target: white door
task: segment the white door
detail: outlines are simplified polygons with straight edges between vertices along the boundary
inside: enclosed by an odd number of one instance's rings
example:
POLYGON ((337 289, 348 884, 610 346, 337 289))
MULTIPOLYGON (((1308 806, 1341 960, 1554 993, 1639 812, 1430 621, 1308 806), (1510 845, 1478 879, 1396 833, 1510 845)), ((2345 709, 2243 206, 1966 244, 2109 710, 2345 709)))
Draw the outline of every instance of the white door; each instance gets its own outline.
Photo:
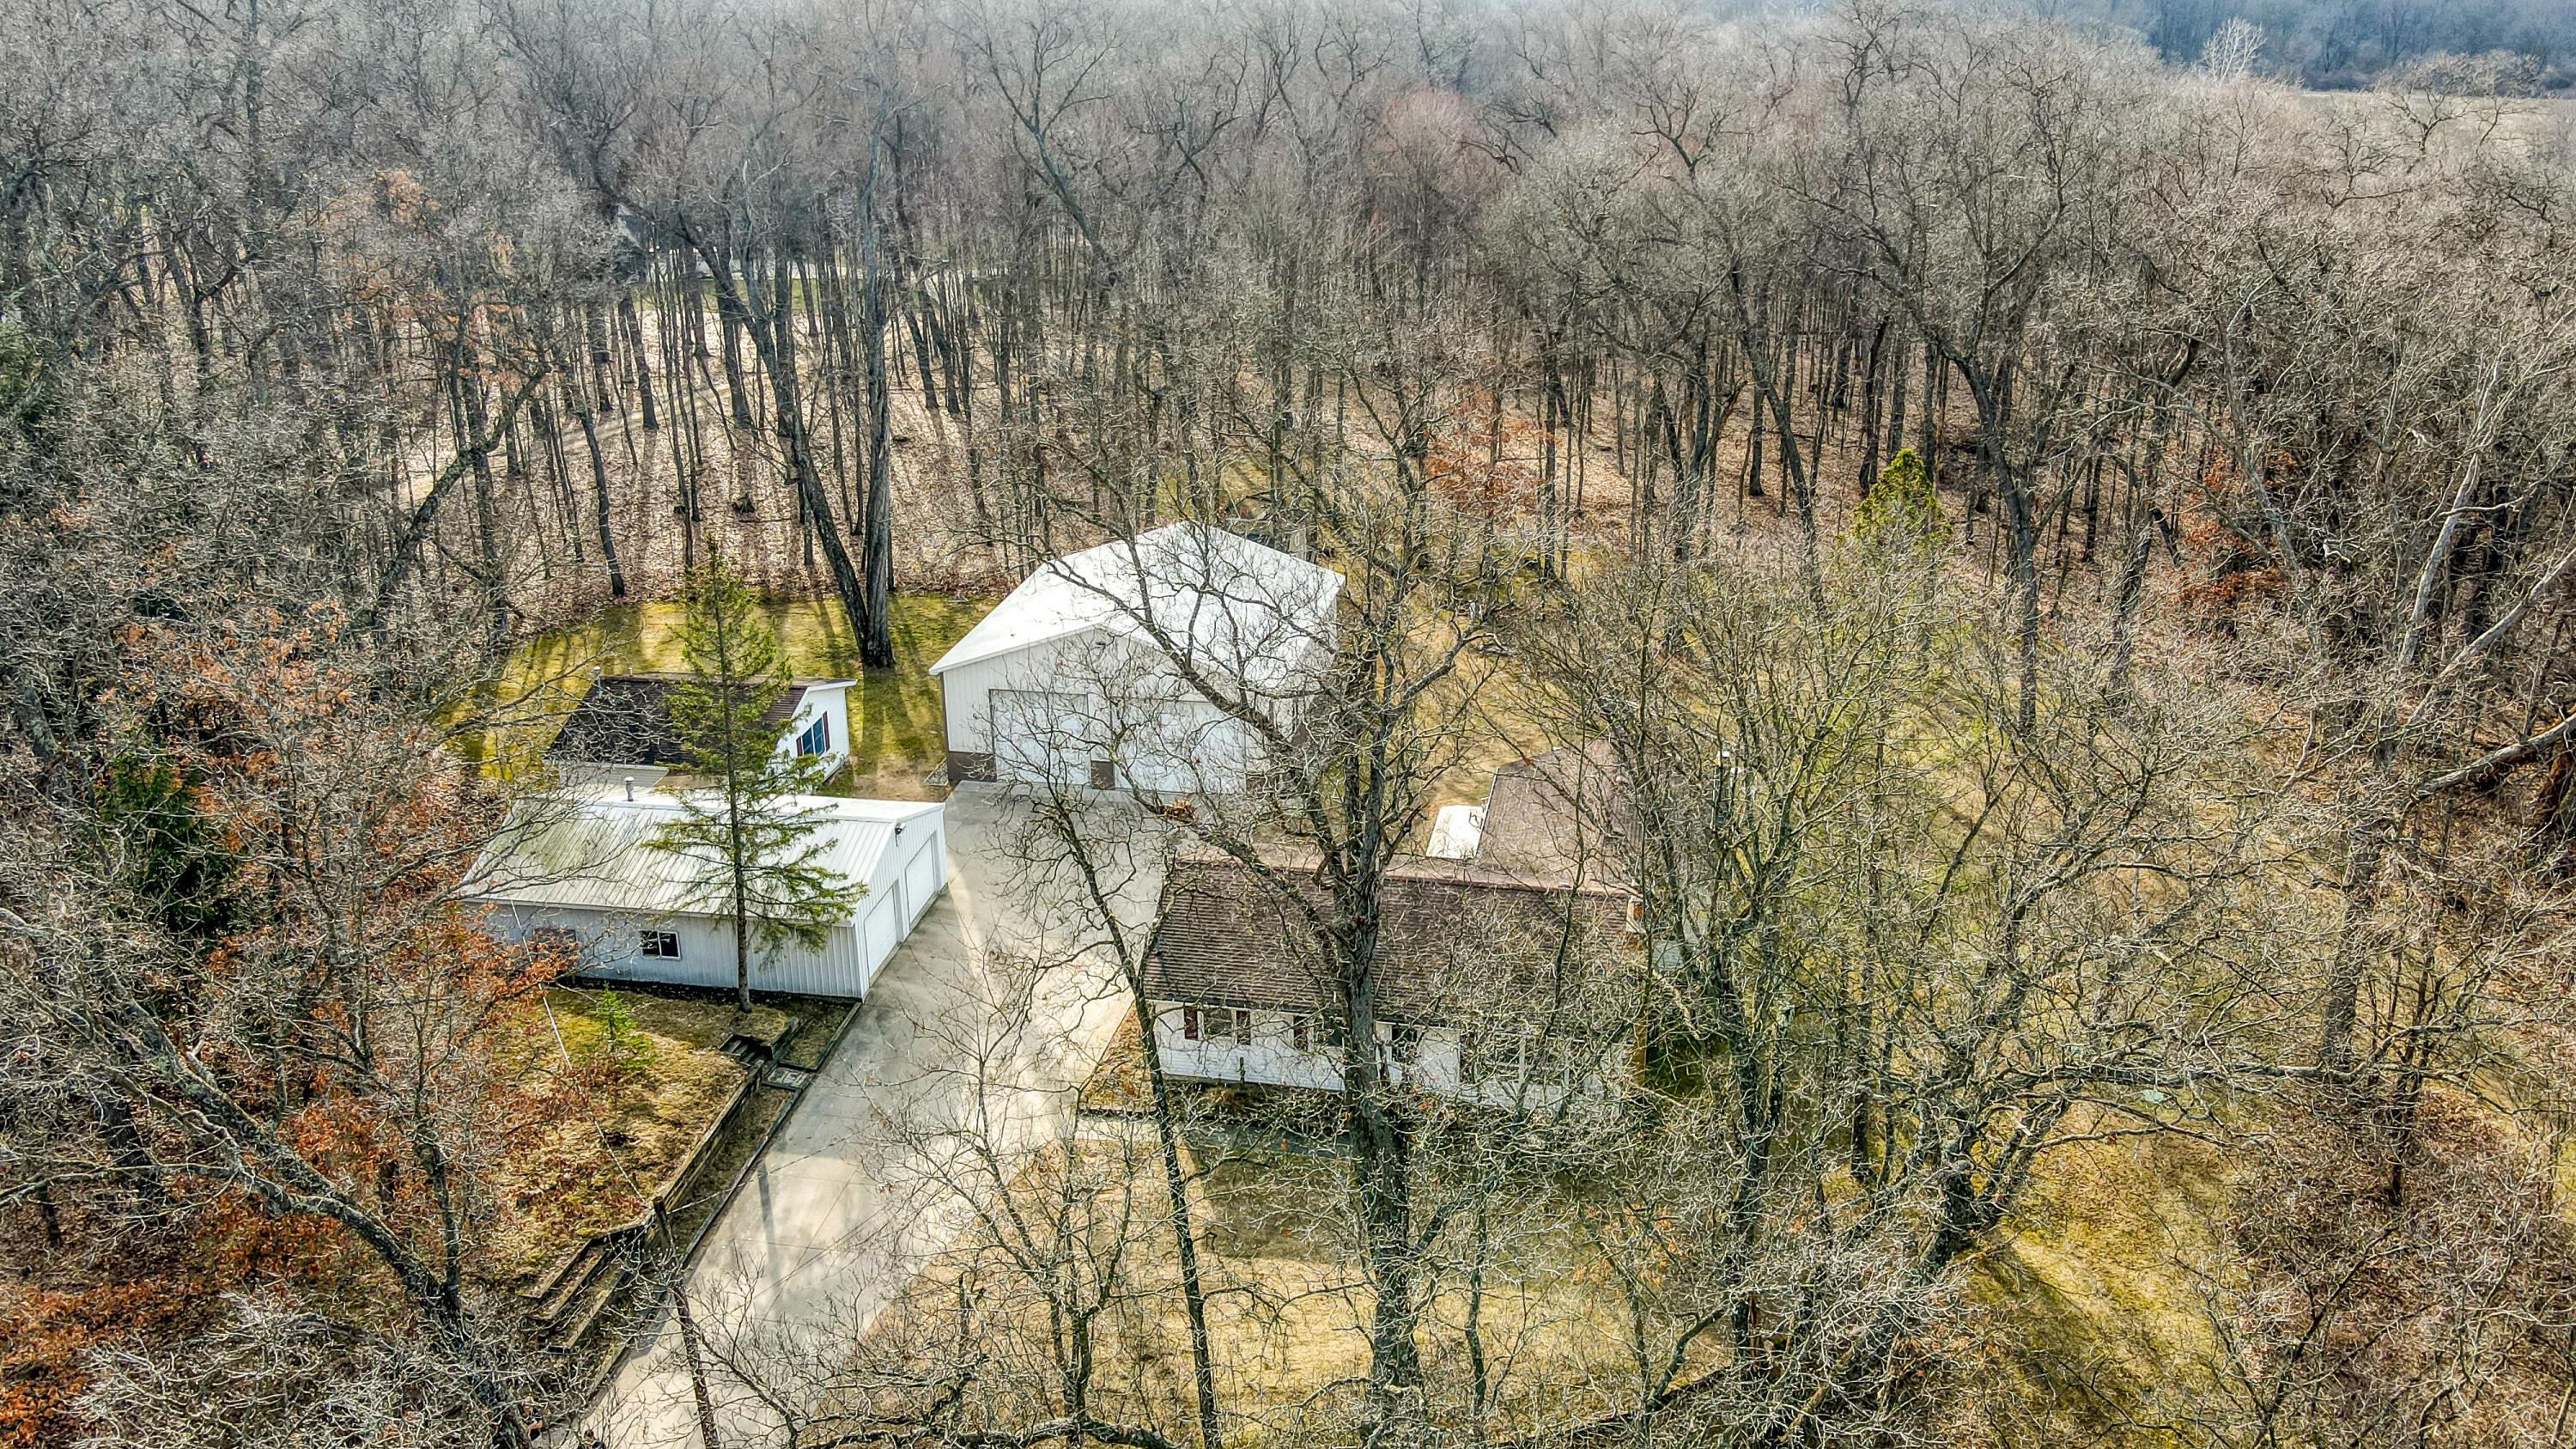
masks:
POLYGON ((872 973, 881 968, 900 942, 902 933, 898 921, 898 908, 890 909, 888 904, 881 904, 867 914, 864 925, 864 946, 872 973))
POLYGON ((996 775, 1000 780, 1078 785, 1086 782, 1090 764, 1083 695, 1027 690, 992 689, 990 696, 996 775))
POLYGON ((934 834, 916 853, 906 869, 904 878, 907 886, 908 902, 915 913, 924 910, 937 893, 940 883, 940 868, 943 862, 942 847, 938 836, 934 834))

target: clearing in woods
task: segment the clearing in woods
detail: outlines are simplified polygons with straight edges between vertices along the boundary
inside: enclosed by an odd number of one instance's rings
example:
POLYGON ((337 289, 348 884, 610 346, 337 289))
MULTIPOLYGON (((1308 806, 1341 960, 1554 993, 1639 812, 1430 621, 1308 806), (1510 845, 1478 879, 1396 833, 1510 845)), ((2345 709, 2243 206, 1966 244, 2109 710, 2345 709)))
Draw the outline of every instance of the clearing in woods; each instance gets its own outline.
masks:
MULTIPOLYGON (((927 594, 897 594, 892 605, 896 665, 874 670, 858 666, 855 637, 836 599, 778 600, 767 606, 794 671, 799 675, 858 679, 850 701, 854 738, 851 762, 831 784, 832 792, 877 798, 930 798, 923 777, 944 760, 940 690, 928 667, 992 608, 994 600, 927 594)), ((537 759, 586 689, 592 674, 682 669, 678 633, 682 607, 674 602, 653 601, 612 606, 519 644, 503 667, 498 698, 525 698, 499 732, 498 768, 508 772, 537 759)))

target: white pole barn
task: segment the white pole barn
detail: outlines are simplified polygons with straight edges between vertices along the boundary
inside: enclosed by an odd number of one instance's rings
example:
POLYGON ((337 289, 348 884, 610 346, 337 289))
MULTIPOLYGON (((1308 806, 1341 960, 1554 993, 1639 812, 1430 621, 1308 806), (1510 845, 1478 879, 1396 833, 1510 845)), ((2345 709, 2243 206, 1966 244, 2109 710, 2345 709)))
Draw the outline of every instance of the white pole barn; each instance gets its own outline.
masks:
MULTIPOLYGON (((488 928, 504 939, 521 940, 551 931, 579 950, 585 976, 727 988, 736 984, 732 921, 709 882, 717 870, 706 861, 650 847, 654 832, 683 813, 676 798, 648 793, 629 800, 614 793, 571 801, 551 800, 514 816, 471 869, 459 898, 489 906, 488 928)), ((766 952, 754 946, 750 984, 754 990, 860 998, 948 882, 942 806, 936 803, 797 796, 783 802, 820 820, 821 863, 866 889, 848 918, 830 928, 820 949, 786 942, 766 952)))
POLYGON ((1141 789, 1172 795, 1240 792, 1264 761, 1258 733, 1183 678, 1176 654, 1231 704, 1259 711, 1285 731, 1330 666, 1342 577, 1329 569, 1223 530, 1182 522, 1044 562, 930 669, 941 682, 949 779, 1141 789))

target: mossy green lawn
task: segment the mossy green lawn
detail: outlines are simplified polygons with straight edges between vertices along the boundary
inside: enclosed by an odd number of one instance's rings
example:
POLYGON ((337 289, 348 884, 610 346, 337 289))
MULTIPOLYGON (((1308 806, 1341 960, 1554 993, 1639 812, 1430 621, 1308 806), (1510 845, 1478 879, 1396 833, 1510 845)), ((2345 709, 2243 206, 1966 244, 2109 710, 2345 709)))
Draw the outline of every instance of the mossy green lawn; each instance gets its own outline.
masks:
MULTIPOLYGON (((859 679, 851 701, 854 739, 851 763, 831 788, 852 793, 918 795, 922 778, 944 758, 941 696, 928 668, 994 606, 995 600, 906 593, 894 599, 892 630, 897 661, 888 669, 859 667, 857 640, 837 599, 771 601, 764 610, 778 629, 789 666, 799 675, 859 679)), ((681 669, 678 603, 656 601, 617 605, 527 641, 515 649, 502 670, 500 698, 526 698, 507 728, 502 761, 533 759, 583 694, 592 670, 615 673, 681 669)))

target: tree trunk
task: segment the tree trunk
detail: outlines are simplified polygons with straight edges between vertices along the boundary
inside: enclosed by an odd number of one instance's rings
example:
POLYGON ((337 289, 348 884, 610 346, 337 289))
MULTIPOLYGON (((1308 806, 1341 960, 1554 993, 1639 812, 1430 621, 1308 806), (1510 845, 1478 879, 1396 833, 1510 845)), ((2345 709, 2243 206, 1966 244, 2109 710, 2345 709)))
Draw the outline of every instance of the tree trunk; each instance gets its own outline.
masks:
POLYGON ((839 597, 853 622, 864 610, 864 589, 835 525, 829 499, 811 459, 801 408, 791 325, 786 315, 792 304, 787 262, 782 254, 775 259, 768 317, 753 311, 747 299, 760 293, 757 278, 747 271, 745 289, 737 290, 731 271, 718 268, 719 255, 703 243, 689 239, 714 273, 720 313, 740 320, 771 383, 778 433, 787 446, 790 479, 818 537, 839 597))
POLYGON ((885 669, 895 664, 890 620, 893 565, 891 537, 891 398, 887 372, 886 340, 889 296, 872 204, 860 232, 862 273, 861 342, 864 376, 866 428, 866 488, 859 529, 864 590, 862 611, 853 616, 863 665, 885 669))
POLYGON ((606 567, 612 598, 625 598, 627 588, 612 534, 613 506, 604 456, 597 433, 593 409, 583 394, 578 378, 565 391, 575 399, 575 415, 586 444, 594 482, 596 539, 606 567))
POLYGON ((617 303, 621 326, 633 359, 634 380, 639 393, 640 425, 645 431, 656 431, 659 426, 651 369, 639 312, 630 293, 621 292, 617 303))

